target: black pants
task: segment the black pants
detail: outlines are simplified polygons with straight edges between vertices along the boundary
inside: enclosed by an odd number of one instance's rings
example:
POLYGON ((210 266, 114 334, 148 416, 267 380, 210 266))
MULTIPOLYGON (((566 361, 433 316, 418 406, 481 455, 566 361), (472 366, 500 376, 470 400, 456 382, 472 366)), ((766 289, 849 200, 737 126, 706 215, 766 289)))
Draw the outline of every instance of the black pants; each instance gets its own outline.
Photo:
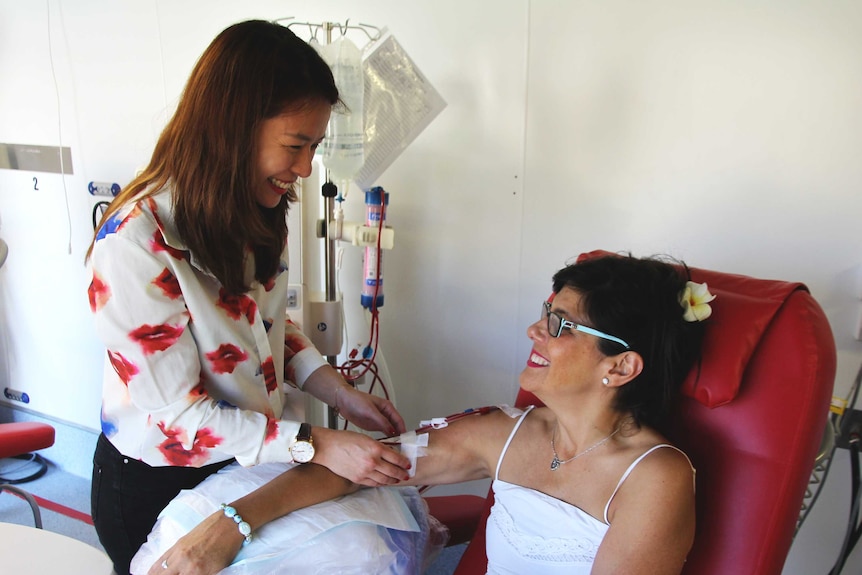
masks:
POLYGON ((119 575, 127 575, 132 557, 145 542, 161 510, 183 489, 191 489, 207 477, 233 461, 226 461, 198 468, 188 467, 154 467, 122 455, 102 433, 98 439, 94 457, 91 499, 91 513, 100 542, 113 562, 115 572, 119 575))

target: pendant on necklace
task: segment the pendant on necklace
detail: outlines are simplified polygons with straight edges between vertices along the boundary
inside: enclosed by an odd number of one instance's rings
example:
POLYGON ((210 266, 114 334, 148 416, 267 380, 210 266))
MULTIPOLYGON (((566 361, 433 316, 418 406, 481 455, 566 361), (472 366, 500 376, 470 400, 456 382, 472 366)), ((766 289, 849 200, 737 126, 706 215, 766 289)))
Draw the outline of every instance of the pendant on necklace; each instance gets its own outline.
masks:
POLYGON ((550 470, 553 471, 557 470, 560 467, 561 463, 557 456, 555 455, 552 460, 552 461, 550 465, 550 470))

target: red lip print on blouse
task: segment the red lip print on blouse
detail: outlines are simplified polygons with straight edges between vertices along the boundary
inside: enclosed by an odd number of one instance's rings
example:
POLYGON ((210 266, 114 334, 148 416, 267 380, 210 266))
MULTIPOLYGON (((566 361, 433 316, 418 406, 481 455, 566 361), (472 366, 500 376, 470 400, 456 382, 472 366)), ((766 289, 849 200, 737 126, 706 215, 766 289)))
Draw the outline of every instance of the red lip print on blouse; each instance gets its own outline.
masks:
POLYGON ((285 363, 286 363, 306 347, 306 343, 301 337, 291 334, 286 334, 285 339, 285 363))
POLYGON ((164 251, 176 259, 189 261, 189 252, 176 249, 168 245, 165 241, 163 233, 164 225, 159 214, 157 205, 153 197, 148 197, 147 202, 148 206, 154 218, 158 228, 151 239, 151 247, 154 252, 164 251))
POLYGON ((202 377, 201 380, 195 388, 191 390, 189 395, 196 398, 209 396, 207 391, 202 377))
POLYGON ((173 257, 178 260, 188 260, 189 253, 187 251, 179 250, 167 244, 160 230, 156 230, 153 235, 150 241, 150 246, 153 252, 164 251, 173 257))
POLYGON ((183 326, 163 324, 154 326, 146 324, 129 333, 129 337, 140 345, 145 355, 150 355, 156 352, 165 350, 176 342, 180 337, 184 330, 183 326))
POLYGON ((206 356, 211 363, 213 371, 220 374, 233 372, 239 362, 244 361, 248 358, 248 354, 233 344, 222 344, 216 351, 207 353, 206 356))
POLYGON ((274 418, 268 417, 267 421, 265 438, 264 442, 267 443, 278 437, 278 427, 277 422, 274 418))
POLYGON ((222 438, 215 436, 209 428, 198 429, 191 449, 187 450, 181 445, 187 434, 183 428, 166 428, 164 422, 159 422, 158 427, 167 438, 157 447, 168 463, 174 466, 198 467, 206 463, 209 458, 208 450, 216 447, 222 443, 222 438))
POLYGON ((263 362, 261 366, 266 386, 267 392, 271 393, 276 390, 278 385, 274 365, 273 359, 271 356, 263 362))
POLYGON ((253 324, 257 305, 253 299, 245 295, 232 295, 222 288, 219 293, 219 299, 216 305, 225 310, 232 319, 237 320, 244 314, 249 324, 253 324))
POLYGON ((141 205, 136 203, 126 218, 122 221, 118 227, 118 230, 125 226, 128 222, 140 216, 143 212, 141 205))
POLYGON ((88 288, 88 294, 91 311, 95 312, 103 307, 111 297, 111 292, 110 288, 101 278, 98 274, 94 272, 92 280, 88 288))
POLYGON ((123 383, 128 386, 129 382, 133 376, 139 373, 139 368, 119 353, 108 351, 109 361, 123 383))
POLYGON ((179 282, 176 277, 168 268, 164 268, 162 272, 151 283, 161 289, 164 295, 170 299, 178 299, 182 294, 179 282))

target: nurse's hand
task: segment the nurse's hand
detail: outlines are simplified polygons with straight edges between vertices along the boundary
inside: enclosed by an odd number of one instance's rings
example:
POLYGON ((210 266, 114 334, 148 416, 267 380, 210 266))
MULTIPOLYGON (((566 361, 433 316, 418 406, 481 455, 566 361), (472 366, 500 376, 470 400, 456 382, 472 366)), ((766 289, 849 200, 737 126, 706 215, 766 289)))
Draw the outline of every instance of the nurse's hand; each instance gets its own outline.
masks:
POLYGON ((335 398, 332 405, 341 416, 351 423, 368 431, 381 431, 388 437, 403 433, 407 430, 403 419, 391 402, 384 398, 358 390, 348 384, 344 384, 335 389, 335 398))
POLYGON ((404 433, 406 429, 403 419, 391 402, 384 398, 360 391, 347 384, 343 377, 330 365, 323 365, 312 373, 303 384, 303 391, 307 392, 336 410, 348 421, 367 431, 379 431, 388 436, 404 433))
POLYGON ((345 430, 334 430, 324 427, 312 427, 312 435, 315 451, 313 462, 326 467, 332 472, 357 484, 374 487, 396 484, 409 478, 408 470, 410 466, 410 459, 391 448, 363 434, 345 430))

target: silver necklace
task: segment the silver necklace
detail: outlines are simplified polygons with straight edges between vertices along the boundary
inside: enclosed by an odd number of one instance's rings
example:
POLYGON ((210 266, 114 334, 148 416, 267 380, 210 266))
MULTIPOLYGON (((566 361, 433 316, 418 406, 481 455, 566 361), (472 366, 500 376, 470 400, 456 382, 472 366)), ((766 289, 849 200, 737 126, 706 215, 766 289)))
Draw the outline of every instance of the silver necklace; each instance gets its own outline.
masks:
POLYGON ((555 448, 555 437, 557 429, 557 426, 555 426, 551 442, 552 449, 554 456, 550 465, 550 470, 555 471, 562 465, 570 462, 588 453, 602 445, 614 436, 621 429, 618 427, 610 434, 583 451, 566 460, 560 460, 555 448))

